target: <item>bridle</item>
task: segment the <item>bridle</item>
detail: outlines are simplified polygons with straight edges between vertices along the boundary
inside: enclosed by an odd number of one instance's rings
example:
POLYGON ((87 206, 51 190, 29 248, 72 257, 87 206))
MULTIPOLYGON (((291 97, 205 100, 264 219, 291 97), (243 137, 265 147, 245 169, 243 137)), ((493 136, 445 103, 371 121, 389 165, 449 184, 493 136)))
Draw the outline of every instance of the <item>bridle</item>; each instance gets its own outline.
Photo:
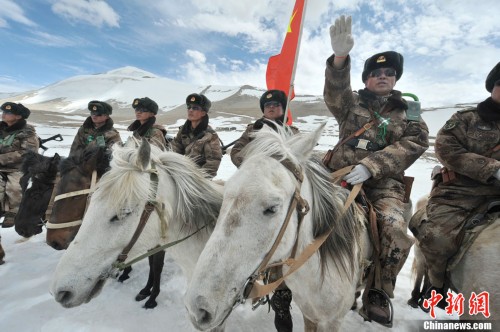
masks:
MULTIPOLYGON (((97 172, 95 169, 92 173, 91 179, 90 188, 66 193, 55 196, 56 189, 56 185, 54 187, 51 199, 49 205, 47 209, 46 217, 46 221, 45 225, 47 229, 59 229, 73 227, 82 225, 84 215, 89 203, 91 195, 95 190, 96 184, 98 180, 97 177, 97 172), (58 201, 64 199, 81 195, 88 195, 87 200, 84 211, 82 214, 82 218, 77 220, 59 223, 51 223, 49 222, 52 212, 53 204, 58 201)), ((59 175, 56 180, 59 181, 59 175)))
MULTIPOLYGON (((260 300, 253 306, 254 310, 258 305, 264 303, 264 297, 279 286, 282 282, 285 276, 272 283, 267 283, 270 269, 287 264, 288 266, 295 255, 298 243, 298 232, 292 251, 292 257, 284 261, 268 265, 271 258, 274 254, 284 235, 294 212, 297 211, 298 217, 298 229, 304 217, 309 211, 309 203, 300 195, 300 191, 304 177, 301 167, 288 159, 285 159, 280 162, 286 169, 292 173, 297 181, 297 186, 291 199, 285 219, 277 236, 271 248, 255 271, 246 281, 238 297, 235 302, 234 306, 244 303, 247 298, 257 298, 260 300)), ((290 274, 288 272, 286 276, 290 274)))

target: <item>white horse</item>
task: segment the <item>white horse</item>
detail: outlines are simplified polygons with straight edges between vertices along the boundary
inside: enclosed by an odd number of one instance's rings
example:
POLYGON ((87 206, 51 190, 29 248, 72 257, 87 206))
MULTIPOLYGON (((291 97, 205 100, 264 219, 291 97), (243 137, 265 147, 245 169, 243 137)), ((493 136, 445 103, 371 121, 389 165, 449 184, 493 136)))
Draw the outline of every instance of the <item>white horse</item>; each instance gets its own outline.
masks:
MULTIPOLYGON (((468 309, 470 305, 468 301, 474 292, 477 295, 484 292, 489 292, 489 301, 488 305, 490 315, 489 319, 498 320, 500 313, 500 290, 499 281, 500 269, 498 261, 498 254, 500 250, 500 212, 492 212, 485 217, 493 221, 489 225, 478 227, 472 231, 480 232, 465 253, 461 259, 450 272, 450 287, 454 292, 463 294, 465 302, 463 315, 459 317, 462 320, 483 320, 487 319, 482 313, 470 314, 468 309)), ((425 257, 421 251, 420 246, 417 240, 414 247, 414 259, 413 266, 417 276, 412 293, 412 297, 408 302, 412 307, 422 306, 422 297, 426 290, 430 285, 429 281, 424 282, 423 287, 419 293, 422 279, 427 278, 425 257)), ((425 196, 420 199, 416 206, 416 211, 413 217, 419 220, 426 218, 425 211, 429 196, 425 196)), ((412 222, 417 222, 417 220, 412 220, 412 222)))
MULTIPOLYGON (((221 211, 213 233, 201 255, 185 296, 185 303, 194 326, 201 330, 207 330, 224 322, 235 306, 245 298, 247 279, 252 276, 271 250, 285 220, 290 205, 297 191, 309 203, 310 209, 299 226, 299 216, 294 210, 280 242, 268 263, 275 263, 289 258, 296 247, 296 257, 310 243, 333 228, 333 232, 319 250, 310 257, 303 266, 284 280, 293 293, 294 301, 302 311, 306 331, 337 331, 355 299, 355 293, 362 280, 362 274, 371 254, 371 246, 363 215, 353 206, 343 215, 343 206, 348 194, 346 190, 332 183, 329 174, 322 165, 309 158, 320 137, 324 124, 318 130, 308 135, 300 134, 287 139, 274 132, 259 132, 256 137, 245 149, 244 162, 236 173, 227 181, 221 211), (303 182, 298 181, 303 173, 303 182)), ((288 272, 288 267, 283 266, 283 273, 288 272)))
POLYGON ((88 302, 99 294, 108 276, 116 272, 112 266, 123 249, 128 246, 140 222, 141 216, 148 202, 155 202, 155 208, 128 254, 130 258, 136 257, 157 246, 184 238, 199 231, 185 240, 167 249, 169 253, 182 269, 189 281, 198 258, 213 229, 222 201, 223 186, 210 180, 189 158, 173 152, 164 152, 143 140, 141 147, 118 147, 114 149, 109 171, 101 178, 91 200, 80 230, 58 263, 51 287, 51 293, 62 306, 69 308, 88 302))

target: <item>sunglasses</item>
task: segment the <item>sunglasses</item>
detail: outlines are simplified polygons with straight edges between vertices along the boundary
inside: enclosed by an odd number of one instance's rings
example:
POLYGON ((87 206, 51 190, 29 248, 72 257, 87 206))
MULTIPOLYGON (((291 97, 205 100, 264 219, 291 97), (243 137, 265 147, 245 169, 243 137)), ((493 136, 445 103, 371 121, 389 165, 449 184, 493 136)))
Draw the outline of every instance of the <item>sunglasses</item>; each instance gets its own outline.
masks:
POLYGON ((391 77, 396 76, 396 70, 392 68, 381 68, 373 70, 369 73, 369 77, 379 77, 383 74, 387 77, 391 77))
POLYGON ((92 111, 90 112, 91 116, 100 116, 105 115, 105 114, 98 111, 92 111))
POLYGON ((197 111, 201 111, 204 109, 200 106, 196 105, 188 105, 187 108, 189 110, 197 111))
POLYGON ((269 101, 271 102, 267 102, 264 104, 264 108, 277 107, 281 106, 282 105, 278 102, 274 101, 269 101))
POLYGON ((11 111, 3 110, 2 112, 5 114, 9 115, 10 114, 15 114, 11 111))

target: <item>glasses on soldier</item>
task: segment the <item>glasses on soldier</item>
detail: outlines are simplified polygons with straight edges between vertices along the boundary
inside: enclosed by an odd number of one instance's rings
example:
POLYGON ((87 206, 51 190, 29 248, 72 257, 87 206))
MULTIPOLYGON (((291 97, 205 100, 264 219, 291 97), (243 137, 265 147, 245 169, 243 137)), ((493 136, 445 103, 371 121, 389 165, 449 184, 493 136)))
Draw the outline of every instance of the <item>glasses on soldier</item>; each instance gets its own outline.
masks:
POLYGON ((5 114, 9 115, 10 114, 15 114, 11 111, 3 110, 2 112, 5 114))
POLYGON ((269 101, 271 102, 267 102, 264 104, 264 108, 277 107, 278 107, 282 105, 278 102, 276 101, 269 101))
POLYGON ((91 116, 100 116, 105 115, 105 114, 99 111, 92 111, 90 112, 91 116))
POLYGON ((188 105, 187 108, 189 110, 197 111, 201 111, 204 109, 200 106, 196 105, 188 105))
POLYGON ((374 70, 369 73, 369 77, 379 77, 383 74, 387 77, 391 77, 396 76, 396 70, 392 68, 379 68, 374 70))

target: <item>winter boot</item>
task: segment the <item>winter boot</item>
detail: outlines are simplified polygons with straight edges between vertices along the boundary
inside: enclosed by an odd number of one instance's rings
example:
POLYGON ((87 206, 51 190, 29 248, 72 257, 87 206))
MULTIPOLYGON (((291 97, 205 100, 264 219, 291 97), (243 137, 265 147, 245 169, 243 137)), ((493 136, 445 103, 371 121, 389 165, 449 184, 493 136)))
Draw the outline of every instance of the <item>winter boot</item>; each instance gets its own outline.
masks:
POLYGON ((276 290, 270 301, 271 308, 275 311, 275 317, 274 322, 277 332, 289 332, 293 331, 293 324, 291 315, 290 310, 290 306, 292 299, 292 293, 290 289, 287 288, 285 289, 276 290))
POLYGON ((393 324, 393 309, 392 304, 388 295, 382 290, 373 288, 369 290, 364 290, 369 292, 367 301, 360 310, 359 313, 364 319, 366 321, 374 321, 384 326, 391 328, 393 324))

